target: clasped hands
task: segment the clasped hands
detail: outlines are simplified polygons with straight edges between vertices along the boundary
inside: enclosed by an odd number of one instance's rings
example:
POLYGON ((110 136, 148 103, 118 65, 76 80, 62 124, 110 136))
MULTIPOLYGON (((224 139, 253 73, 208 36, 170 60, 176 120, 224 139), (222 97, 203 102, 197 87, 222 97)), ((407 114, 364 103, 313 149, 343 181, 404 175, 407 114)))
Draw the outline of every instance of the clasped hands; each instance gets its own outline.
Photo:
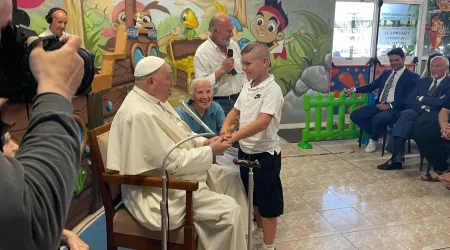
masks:
POLYGON ((228 135, 224 135, 216 136, 212 138, 205 140, 203 146, 207 146, 211 147, 213 155, 215 156, 218 155, 223 155, 224 151, 228 148, 232 146, 232 138, 231 134, 226 134, 228 135))
POLYGON ((441 129, 441 137, 447 140, 450 140, 450 123, 446 122, 445 126, 442 128, 441 129))

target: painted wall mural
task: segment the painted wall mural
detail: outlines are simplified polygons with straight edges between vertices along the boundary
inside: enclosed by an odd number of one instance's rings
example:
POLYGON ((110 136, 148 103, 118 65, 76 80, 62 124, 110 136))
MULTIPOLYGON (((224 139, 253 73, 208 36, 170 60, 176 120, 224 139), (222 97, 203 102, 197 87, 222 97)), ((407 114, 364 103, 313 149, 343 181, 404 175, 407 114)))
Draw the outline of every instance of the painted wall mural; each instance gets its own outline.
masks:
POLYGON ((423 55, 427 56, 435 52, 440 52, 447 56, 450 56, 450 35, 449 31, 450 27, 450 2, 446 0, 428 0, 428 5, 426 21, 426 30, 424 40, 424 50, 423 55))
MULTIPOLYGON (((329 89, 332 39, 332 28, 335 6, 335 0, 316 1, 312 0, 301 1, 289 0, 280 1, 276 0, 167 0, 163 1, 145 0, 137 0, 135 18, 138 18, 144 28, 151 28, 156 30, 159 49, 162 57, 172 64, 174 71, 178 71, 179 85, 183 90, 189 86, 188 81, 194 77, 191 71, 193 54, 201 42, 183 43, 182 41, 206 40, 208 35, 207 29, 210 18, 218 11, 229 15, 235 26, 233 39, 237 41, 241 48, 248 43, 256 41, 267 43, 272 51, 272 72, 283 91, 285 98, 285 104, 283 108, 282 123, 300 123, 304 121, 302 96, 307 92, 314 93, 327 93, 329 89), (179 53, 180 47, 191 53, 179 53), (177 56, 170 56, 173 52, 177 56)), ((82 36, 84 40, 84 46, 96 55, 96 65, 101 65, 102 54, 112 51, 115 45, 115 33, 119 25, 125 25, 125 2, 121 0, 86 0, 78 2, 74 0, 21 0, 18 7, 27 13, 30 19, 30 25, 38 34, 48 28, 44 16, 51 7, 61 7, 67 10, 69 14, 68 32, 82 36), (84 27, 80 33, 76 28, 80 23, 84 27), (69 17, 79 15, 79 21, 69 17), (70 7, 80 5, 79 9, 70 7)))

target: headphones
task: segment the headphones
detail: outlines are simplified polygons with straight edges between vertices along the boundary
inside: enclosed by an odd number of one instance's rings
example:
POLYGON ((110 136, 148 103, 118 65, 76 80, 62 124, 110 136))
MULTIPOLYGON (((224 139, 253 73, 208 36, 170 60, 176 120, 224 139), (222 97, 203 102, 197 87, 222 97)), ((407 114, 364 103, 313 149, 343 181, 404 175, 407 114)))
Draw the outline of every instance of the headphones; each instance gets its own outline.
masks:
POLYGON ((49 24, 51 24, 53 20, 53 13, 59 10, 61 10, 65 12, 67 16, 67 12, 64 9, 56 7, 51 9, 50 9, 48 13, 45 17, 46 22, 49 24))

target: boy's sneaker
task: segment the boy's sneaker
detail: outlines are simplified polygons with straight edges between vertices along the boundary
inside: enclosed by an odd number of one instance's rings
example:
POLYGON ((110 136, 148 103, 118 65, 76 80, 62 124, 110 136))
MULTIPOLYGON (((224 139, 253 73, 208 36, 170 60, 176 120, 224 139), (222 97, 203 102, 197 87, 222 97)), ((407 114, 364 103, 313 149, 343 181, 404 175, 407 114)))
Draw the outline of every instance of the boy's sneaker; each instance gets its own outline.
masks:
MULTIPOLYGON (((258 235, 258 231, 256 228, 254 231, 253 229, 252 238, 252 249, 261 248, 263 245, 263 238, 258 235)), ((248 242, 248 239, 246 235, 247 240, 248 242)))

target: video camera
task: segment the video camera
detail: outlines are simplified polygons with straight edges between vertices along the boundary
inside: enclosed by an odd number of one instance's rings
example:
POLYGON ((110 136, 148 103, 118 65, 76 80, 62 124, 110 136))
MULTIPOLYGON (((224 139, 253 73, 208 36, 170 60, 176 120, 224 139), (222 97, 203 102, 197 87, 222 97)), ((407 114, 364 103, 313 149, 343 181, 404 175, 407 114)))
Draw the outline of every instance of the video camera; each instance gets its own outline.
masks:
MULTIPOLYGON (((10 24, 1 31, 0 55, 0 97, 7 98, 11 101, 16 102, 31 102, 33 98, 37 93, 37 83, 29 67, 29 58, 31 51, 35 46, 27 46, 27 39, 32 36, 38 36, 35 32, 27 27, 20 25, 13 25, 10 24)), ((84 75, 81 84, 76 92, 76 96, 83 96, 88 95, 91 91, 91 87, 95 72, 94 55, 81 47, 78 52, 84 62, 84 75)), ((58 37, 53 36, 39 38, 43 43, 43 47, 45 51, 53 51, 62 47, 64 43, 60 41, 58 37)))

